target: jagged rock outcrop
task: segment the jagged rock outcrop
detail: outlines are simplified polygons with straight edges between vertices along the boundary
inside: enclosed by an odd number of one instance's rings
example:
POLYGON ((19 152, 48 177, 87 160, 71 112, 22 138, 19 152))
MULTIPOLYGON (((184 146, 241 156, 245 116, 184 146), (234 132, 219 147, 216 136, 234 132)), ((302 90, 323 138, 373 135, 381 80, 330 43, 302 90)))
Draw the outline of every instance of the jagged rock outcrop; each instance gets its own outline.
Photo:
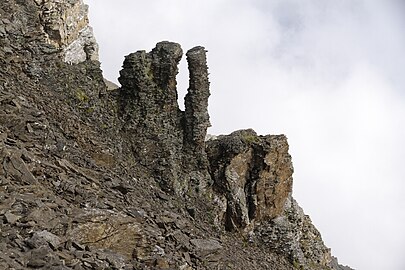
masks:
POLYGON ((84 4, 82 0, 59 1, 45 0, 34 0, 40 6, 41 12, 40 17, 43 30, 49 43, 62 50, 64 62, 75 64, 85 61, 86 59, 93 60, 98 60, 98 45, 93 34, 93 31, 88 22, 88 6, 84 4))
POLYGON ((205 49, 201 47, 196 47, 187 52, 190 74, 190 86, 186 99, 186 108, 184 112, 179 109, 176 85, 176 76, 178 72, 178 64, 182 57, 183 52, 179 44, 168 42, 161 42, 149 53, 141 51, 126 56, 119 78, 122 88, 119 92, 119 113, 123 123, 122 134, 130 144, 131 151, 136 161, 150 171, 153 178, 160 183, 161 187, 166 191, 181 194, 188 190, 191 176, 195 181, 196 186, 204 185, 204 172, 207 168, 206 156, 204 150, 204 141, 209 123, 207 107, 209 94, 208 69, 206 63, 205 49), (193 172, 200 175, 196 177, 192 176, 193 172))
POLYGON ((332 263, 329 249, 324 246, 319 234, 307 217, 291 197, 293 167, 286 137, 282 135, 259 136, 252 130, 242 130, 204 142, 209 124, 208 108, 209 86, 205 49, 201 47, 194 48, 187 52, 190 75, 190 85, 185 100, 185 112, 180 110, 177 103, 176 76, 178 71, 177 66, 182 56, 182 50, 179 44, 168 42, 160 42, 149 54, 142 50, 125 57, 120 79, 123 88, 119 90, 120 117, 123 125, 121 132, 125 142, 129 143, 131 151, 136 161, 151 172, 150 176, 167 192, 182 195, 187 192, 193 183, 190 179, 190 169, 194 171, 193 180, 199 183, 212 183, 211 187, 198 191, 212 198, 216 205, 214 209, 216 225, 229 231, 239 231, 252 241, 258 241, 272 250, 289 258, 292 263, 305 269, 310 265, 313 269, 330 268, 332 263), (209 170, 211 180, 206 178, 209 170))
POLYGON ((130 145, 136 162, 145 167, 150 169, 152 175, 166 191, 184 191, 186 183, 182 182, 180 163, 183 140, 183 134, 181 126, 182 114, 178 107, 176 85, 177 66, 182 56, 182 50, 178 44, 168 43, 159 43, 151 53, 141 51, 128 55, 125 59, 119 80, 122 86, 120 93, 121 103, 120 114, 124 122, 122 132, 130 145))
POLYGON ((288 144, 285 136, 259 136, 252 130, 241 130, 226 136, 220 136, 207 142, 207 150, 211 175, 214 181, 214 188, 220 196, 221 203, 227 207, 223 211, 222 222, 227 230, 252 229, 255 223, 259 224, 263 221, 272 219, 278 216, 283 212, 286 201, 292 190, 292 176, 293 170, 291 158, 288 152, 288 144))
POLYGON ((332 265, 332 260, 329 249, 325 247, 320 235, 309 219, 291 196, 293 167, 288 150, 287 138, 283 135, 258 136, 253 130, 241 130, 226 136, 220 136, 206 142, 211 175, 214 181, 214 190, 218 195, 217 200, 222 207, 222 211, 218 216, 220 223, 229 231, 238 230, 247 236, 249 240, 253 242, 257 241, 274 251, 287 256, 295 265, 305 269, 329 269, 332 265))
POLYGON ((197 46, 186 53, 191 76, 184 112, 178 108, 176 85, 177 65, 183 55, 179 44, 161 41, 150 53, 139 51, 126 57, 120 79, 122 88, 112 87, 108 91, 93 52, 94 40, 82 36, 88 27, 85 7, 80 0, 37 0, 33 1, 5 0, 0 7, 0 269, 260 269, 281 270, 304 269, 347 269, 338 265, 323 243, 319 233, 291 196, 293 170, 286 137, 282 135, 258 136, 253 130, 245 130, 204 141, 209 123, 208 111, 209 83, 205 49, 197 46))
POLYGON ((335 269, 333 263, 330 251, 324 244, 320 234, 317 229, 313 226, 309 216, 305 215, 302 209, 290 195, 287 199, 283 212, 275 218, 266 220, 259 226, 255 228, 253 238, 278 253, 287 255, 293 264, 301 269, 335 269))

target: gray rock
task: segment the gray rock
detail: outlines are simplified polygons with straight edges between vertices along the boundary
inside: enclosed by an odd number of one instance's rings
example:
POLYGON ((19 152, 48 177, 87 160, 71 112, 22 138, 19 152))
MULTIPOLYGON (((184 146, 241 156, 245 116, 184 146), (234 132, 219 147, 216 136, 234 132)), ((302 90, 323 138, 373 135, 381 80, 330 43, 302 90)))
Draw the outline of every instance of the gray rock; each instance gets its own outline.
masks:
POLYGON ((260 226, 256 226, 255 231, 255 239, 267 246, 272 250, 289 258, 293 264, 299 266, 303 269, 311 270, 315 266, 321 269, 328 269, 332 268, 333 261, 331 256, 330 249, 325 246, 319 232, 313 225, 309 217, 305 215, 302 209, 294 199, 290 196, 285 204, 285 208, 282 214, 274 219, 263 222, 260 226))
POLYGON ((222 246, 217 240, 213 239, 191 239, 190 242, 195 248, 196 251, 199 256, 204 257, 210 254, 216 253, 220 251, 223 247, 222 246))
POLYGON ((7 223, 14 225, 20 218, 21 220, 21 216, 16 215, 8 211, 9 212, 6 212, 4 216, 5 216, 5 221, 6 219, 7 223))
POLYGON ((347 266, 344 266, 338 263, 338 259, 336 257, 332 256, 332 265, 331 265, 333 270, 355 270, 347 266))
POLYGON ((42 231, 36 232, 35 232, 31 238, 27 240, 27 244, 32 248, 38 248, 42 246, 45 246, 49 244, 53 249, 56 249, 61 243, 61 238, 45 230, 42 231))
POLYGON ((29 261, 28 260, 27 266, 34 268, 38 268, 43 267, 48 263, 50 262, 49 257, 51 250, 46 246, 42 246, 31 251, 31 255, 29 261))
POLYGON ((4 36, 6 33, 5 26, 4 25, 0 25, 0 36, 4 36))

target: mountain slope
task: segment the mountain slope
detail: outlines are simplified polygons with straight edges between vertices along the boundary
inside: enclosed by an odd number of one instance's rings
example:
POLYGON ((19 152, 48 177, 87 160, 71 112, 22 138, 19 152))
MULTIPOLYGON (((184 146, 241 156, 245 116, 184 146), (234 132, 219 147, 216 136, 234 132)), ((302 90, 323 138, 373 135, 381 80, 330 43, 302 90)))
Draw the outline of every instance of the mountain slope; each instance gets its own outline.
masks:
POLYGON ((183 112, 178 108, 176 86, 177 65, 183 53, 179 44, 161 41, 152 52, 139 51, 126 56, 120 78, 121 88, 108 91, 97 60, 97 45, 88 24, 86 7, 81 0, 59 1, 43 0, 29 1, 7 0, 0 9, 0 269, 279 269, 342 269, 331 256, 314 226, 291 196, 293 170, 286 137, 282 135, 260 136, 250 129, 205 140, 209 119, 207 108, 209 93, 208 71, 204 47, 195 47, 187 52, 190 74, 190 84, 183 112))

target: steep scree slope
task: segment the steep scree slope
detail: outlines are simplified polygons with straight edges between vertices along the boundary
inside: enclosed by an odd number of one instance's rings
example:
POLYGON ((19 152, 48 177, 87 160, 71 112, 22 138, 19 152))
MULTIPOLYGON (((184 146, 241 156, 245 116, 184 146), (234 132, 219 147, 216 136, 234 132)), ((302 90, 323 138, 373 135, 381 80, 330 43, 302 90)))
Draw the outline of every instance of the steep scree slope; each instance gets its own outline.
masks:
POLYGON ((120 78, 121 88, 108 92, 97 59, 97 45, 88 24, 87 8, 81 0, 3 0, 0 11, 0 269, 289 269, 349 269, 338 265, 322 241, 319 233, 291 196, 293 170, 285 135, 258 136, 253 130, 244 130, 205 141, 209 118, 207 110, 209 87, 205 49, 198 46, 186 52, 190 73, 190 83, 185 102, 185 111, 180 110, 177 103, 176 81, 177 65, 183 53, 178 43, 161 42, 150 52, 140 51, 126 56, 120 78))

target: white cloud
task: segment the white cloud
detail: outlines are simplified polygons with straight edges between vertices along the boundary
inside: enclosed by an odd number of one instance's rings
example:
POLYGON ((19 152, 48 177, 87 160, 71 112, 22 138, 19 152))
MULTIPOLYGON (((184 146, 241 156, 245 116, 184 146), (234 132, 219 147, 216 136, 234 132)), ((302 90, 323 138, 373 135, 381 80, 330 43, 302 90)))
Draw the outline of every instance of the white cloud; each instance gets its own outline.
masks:
POLYGON ((386 81, 367 67, 361 66, 355 69, 346 82, 333 92, 317 92, 317 100, 311 103, 311 97, 306 99, 298 99, 297 103, 308 104, 307 111, 303 110, 302 115, 309 120, 297 121, 299 132, 291 132, 300 136, 292 146, 296 168, 295 181, 295 190, 302 191, 297 194, 298 199, 308 205, 305 209, 310 213, 315 223, 319 226, 326 241, 343 261, 361 269, 401 269, 398 264, 401 257, 393 257, 398 250, 404 250, 405 232, 400 229, 405 220, 401 210, 404 205, 402 180, 405 175, 405 171, 400 164, 404 149, 399 149, 404 132, 400 122, 405 113, 403 102, 399 100, 392 88, 386 81))
MULTIPOLYGON (((101 57, 105 74, 109 79, 116 80, 124 55, 139 49, 151 50, 157 41, 168 40, 179 42, 185 50, 197 45, 204 45, 208 50, 211 86, 210 110, 213 133, 228 133, 236 129, 252 127, 260 133, 284 133, 288 135, 295 168, 294 194, 320 230, 326 242, 343 263, 359 269, 384 269, 401 270, 405 267, 401 252, 405 250, 405 231, 401 228, 405 221, 405 168, 402 164, 405 159, 405 129, 402 122, 405 117, 404 75, 405 59, 401 56, 405 49, 403 10, 396 5, 401 1, 329 0, 277 0, 273 1, 221 0, 191 1, 183 0, 130 1, 86 0, 90 4, 91 21, 101 48, 101 57)), ((187 88, 187 70, 183 60, 179 77, 179 90, 183 95, 187 88)))

